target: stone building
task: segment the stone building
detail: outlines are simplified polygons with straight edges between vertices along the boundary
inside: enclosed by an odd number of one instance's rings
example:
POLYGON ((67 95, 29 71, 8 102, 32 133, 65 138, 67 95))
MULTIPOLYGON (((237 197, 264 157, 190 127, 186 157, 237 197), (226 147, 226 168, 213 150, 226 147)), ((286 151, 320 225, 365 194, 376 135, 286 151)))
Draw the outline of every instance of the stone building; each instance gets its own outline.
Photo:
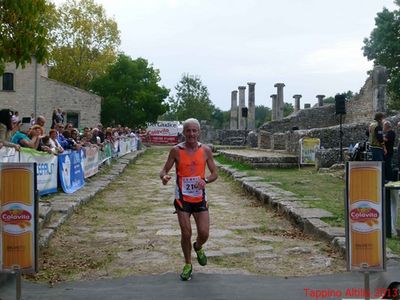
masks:
POLYGON ((81 128, 86 126, 93 127, 100 121, 101 101, 101 97, 80 89, 48 78, 48 69, 47 65, 37 65, 33 59, 32 64, 28 64, 25 68, 16 67, 14 63, 7 64, 3 76, 0 76, 0 109, 8 108, 14 111, 18 111, 21 117, 36 115, 43 115, 46 119, 46 129, 48 130, 51 125, 52 113, 55 108, 60 108, 67 113, 67 121, 73 123, 75 127, 81 128))

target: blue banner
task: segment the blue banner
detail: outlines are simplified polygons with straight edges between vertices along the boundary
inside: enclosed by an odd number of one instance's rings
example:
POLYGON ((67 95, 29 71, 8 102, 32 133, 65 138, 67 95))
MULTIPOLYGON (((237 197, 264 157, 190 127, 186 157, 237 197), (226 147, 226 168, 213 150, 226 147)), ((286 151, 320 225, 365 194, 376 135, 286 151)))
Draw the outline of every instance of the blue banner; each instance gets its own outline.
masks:
POLYGON ((85 183, 84 178, 84 173, 82 167, 82 159, 83 155, 82 150, 77 151, 67 151, 63 153, 58 155, 59 168, 60 172, 59 173, 62 190, 66 193, 72 193, 83 187, 85 183))

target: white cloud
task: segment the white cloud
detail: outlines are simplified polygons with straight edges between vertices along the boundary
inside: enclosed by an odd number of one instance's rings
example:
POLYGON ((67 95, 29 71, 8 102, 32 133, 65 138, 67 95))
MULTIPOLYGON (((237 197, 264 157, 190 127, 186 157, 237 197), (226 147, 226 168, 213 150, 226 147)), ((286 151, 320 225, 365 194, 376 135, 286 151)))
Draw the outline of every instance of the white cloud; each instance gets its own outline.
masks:
POLYGON ((363 43, 358 40, 353 40, 351 41, 342 41, 332 44, 330 47, 317 49, 305 55, 303 59, 300 63, 305 72, 319 74, 329 74, 353 72, 362 72, 372 67, 372 62, 370 62, 363 56, 361 48, 363 43))

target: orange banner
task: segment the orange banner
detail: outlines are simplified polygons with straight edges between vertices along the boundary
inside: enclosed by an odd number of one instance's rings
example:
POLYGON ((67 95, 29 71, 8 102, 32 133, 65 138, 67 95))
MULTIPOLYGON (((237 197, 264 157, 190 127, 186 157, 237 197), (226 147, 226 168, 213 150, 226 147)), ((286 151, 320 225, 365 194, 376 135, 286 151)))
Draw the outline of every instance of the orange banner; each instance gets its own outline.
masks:
POLYGON ((11 270, 16 266, 20 267, 24 273, 30 273, 36 271, 36 261, 35 257, 36 253, 36 237, 35 207, 36 203, 35 198, 35 185, 34 174, 36 166, 32 163, 4 163, 0 165, 0 182, 1 228, 1 268, 6 271, 11 270))
POLYGON ((347 224, 346 228, 347 238, 347 262, 349 270, 384 270, 385 266, 385 262, 384 257, 385 253, 384 249, 383 218, 383 193, 382 162, 362 161, 364 162, 350 162, 347 164, 346 175, 347 180, 346 191, 346 198, 347 224))

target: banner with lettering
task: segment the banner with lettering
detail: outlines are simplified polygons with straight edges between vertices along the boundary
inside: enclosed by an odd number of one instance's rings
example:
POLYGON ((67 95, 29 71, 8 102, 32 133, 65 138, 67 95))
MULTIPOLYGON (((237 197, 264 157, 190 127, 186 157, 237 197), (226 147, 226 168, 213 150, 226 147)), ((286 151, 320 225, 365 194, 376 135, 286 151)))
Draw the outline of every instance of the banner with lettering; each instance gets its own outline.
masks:
POLYGON ((76 151, 72 151, 68 150, 58 156, 59 169, 60 181, 62 189, 66 193, 72 193, 78 190, 85 185, 83 168, 82 167, 82 162, 83 150, 76 151))
POLYGON ((386 267, 386 252, 384 230, 384 189, 383 187, 384 175, 382 162, 374 161, 352 161, 346 163, 346 187, 345 210, 346 230, 347 268, 351 271, 383 271, 386 267))
POLYGON ((103 147, 103 149, 99 151, 99 164, 104 164, 102 163, 110 164, 110 159, 111 161, 112 155, 111 147, 110 143, 106 143, 103 147))
POLYGON ((8 147, 4 147, 0 148, 0 162, 19 162, 19 152, 14 149, 16 148, 8 147))
POLYGON ((131 147, 131 151, 136 151, 138 147, 138 140, 136 136, 134 136, 130 138, 131 147))
POLYGON ((38 254, 37 239, 37 226, 38 200, 36 196, 35 175, 35 163, 0 163, 0 180, 1 184, 0 203, 0 271, 13 271, 14 266, 18 266, 24 274, 37 272, 37 258, 38 254))
POLYGON ((52 154, 49 154, 45 152, 38 151, 28 148, 21 148, 20 153, 20 162, 37 162, 37 185, 40 195, 42 195, 57 192, 57 185, 58 163, 58 157, 52 154))
POLYGON ((178 133, 182 132, 182 127, 178 121, 161 121, 156 123, 149 123, 147 126, 147 142, 158 144, 174 144, 178 143, 178 133))
POLYGON ((316 138, 311 138, 305 137, 301 139, 300 140, 300 165, 309 164, 315 164, 315 156, 316 152, 320 147, 320 139, 316 138))
POLYGON ((130 142, 129 140, 124 138, 120 138, 119 143, 119 149, 118 156, 122 156, 130 152, 130 142))
POLYGON ((84 153, 83 159, 83 163, 84 177, 87 178, 94 175, 98 172, 99 161, 98 148, 96 147, 84 147, 83 150, 83 155, 84 153))

